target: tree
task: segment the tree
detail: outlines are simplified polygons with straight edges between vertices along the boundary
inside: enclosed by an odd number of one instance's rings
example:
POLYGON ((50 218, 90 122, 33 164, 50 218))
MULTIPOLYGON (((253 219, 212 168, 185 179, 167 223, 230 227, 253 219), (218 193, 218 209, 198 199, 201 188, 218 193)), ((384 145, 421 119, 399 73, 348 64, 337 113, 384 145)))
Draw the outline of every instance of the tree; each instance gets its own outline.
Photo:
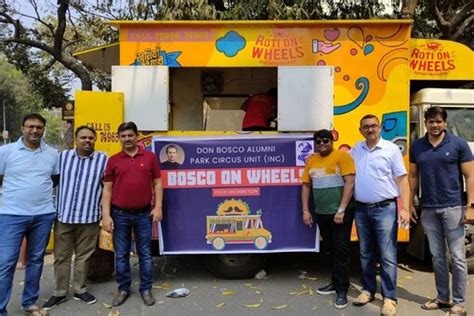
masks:
POLYGON ((44 136, 45 141, 51 146, 55 148, 60 149, 62 143, 63 131, 63 122, 61 119, 61 109, 55 109, 51 110, 47 109, 41 109, 40 113, 46 120, 47 122, 45 131, 44 136))
MULTIPOLYGON (((27 0, 33 9, 34 15, 27 14, 16 8, 17 4, 13 1, 6 1, 1 5, 0 18, 2 36, 0 41, 3 45, 3 49, 10 61, 31 78, 32 84, 36 89, 45 93, 45 107, 60 106, 66 100, 67 90, 63 87, 64 83, 58 77, 54 67, 58 63, 71 72, 79 79, 83 90, 92 90, 94 75, 88 67, 72 55, 78 47, 88 43, 85 38, 96 39, 101 37, 91 36, 98 28, 90 27, 98 22, 94 19, 86 19, 87 24, 82 23, 77 16, 72 15, 71 0, 59 0, 56 10, 56 15, 40 15, 44 11, 50 12, 55 8, 44 5, 40 6, 38 0, 27 0), (33 21, 30 25, 26 25, 25 20, 33 21), (48 94, 53 96, 48 98, 48 94)), ((94 46, 100 41, 95 40, 94 46)), ((108 40, 107 36, 102 40, 108 40)), ((104 29, 103 25, 100 29, 104 29)))
MULTIPOLYGON (((35 112, 39 111, 41 102, 40 96, 33 92, 25 76, 12 65, 8 63, 5 57, 0 55, 0 106, 3 106, 3 102, 5 101, 5 111, 6 115, 5 119, 6 125, 1 127, 9 131, 11 140, 17 139, 21 134, 20 128, 23 116, 31 112, 35 112)), ((3 122, 3 111, 0 111, 0 122, 3 122)))

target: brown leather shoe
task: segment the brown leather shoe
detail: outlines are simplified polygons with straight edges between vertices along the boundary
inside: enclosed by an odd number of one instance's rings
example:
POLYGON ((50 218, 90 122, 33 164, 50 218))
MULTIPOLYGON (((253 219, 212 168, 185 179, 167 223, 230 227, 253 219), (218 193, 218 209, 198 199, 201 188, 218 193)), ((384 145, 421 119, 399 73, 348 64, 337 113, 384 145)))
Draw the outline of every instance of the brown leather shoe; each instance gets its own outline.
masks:
POLYGON ((141 293, 141 294, 143 301, 146 306, 151 306, 155 304, 155 297, 154 299, 153 295, 150 290, 146 290, 141 293))
POLYGON ((124 291, 119 291, 114 297, 112 302, 112 306, 119 306, 123 304, 127 299, 129 297, 129 293, 128 293, 124 291))

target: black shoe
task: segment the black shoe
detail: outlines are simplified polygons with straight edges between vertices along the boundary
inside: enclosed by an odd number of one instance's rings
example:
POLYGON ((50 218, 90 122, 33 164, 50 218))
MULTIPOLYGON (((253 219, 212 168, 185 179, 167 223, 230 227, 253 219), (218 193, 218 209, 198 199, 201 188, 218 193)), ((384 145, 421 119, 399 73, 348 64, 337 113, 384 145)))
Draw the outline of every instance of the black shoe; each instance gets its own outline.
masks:
POLYGON ((153 295, 150 290, 146 290, 141 293, 141 294, 143 301, 146 306, 151 306, 155 304, 155 300, 153 296, 153 295))
POLYGON ((335 294, 336 292, 335 288, 332 283, 325 286, 318 289, 317 288, 317 293, 321 295, 326 295, 335 294))
POLYGON ((345 291, 344 292, 340 292, 335 295, 337 295, 336 298, 335 304, 335 308, 340 309, 341 309, 345 308, 348 304, 347 295, 345 291))
POLYGON ((92 295, 86 292, 85 292, 81 294, 79 294, 75 293, 73 297, 74 299, 82 302, 89 305, 96 303, 97 299, 92 295))
POLYGON ((52 296, 43 306, 42 308, 47 311, 52 309, 56 306, 66 301, 68 297, 64 296, 52 296))
POLYGON ((129 296, 129 293, 128 293, 124 291, 119 291, 114 297, 112 303, 113 306, 115 307, 120 305, 124 303, 129 296))

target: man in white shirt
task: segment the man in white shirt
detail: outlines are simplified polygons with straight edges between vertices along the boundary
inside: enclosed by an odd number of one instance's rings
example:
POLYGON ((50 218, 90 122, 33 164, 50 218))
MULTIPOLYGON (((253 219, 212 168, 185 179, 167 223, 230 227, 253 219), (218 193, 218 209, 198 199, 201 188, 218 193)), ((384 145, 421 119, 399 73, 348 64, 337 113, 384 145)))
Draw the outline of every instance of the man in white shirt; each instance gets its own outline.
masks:
POLYGON ((377 253, 379 254, 381 285, 383 300, 381 315, 395 315, 397 300, 396 290, 397 268, 397 247, 398 217, 402 225, 408 224, 410 219, 409 208, 409 184, 406 170, 400 150, 396 145, 380 137, 380 123, 376 115, 368 114, 361 119, 359 130, 366 140, 356 144, 350 153, 354 160, 356 168, 355 185, 355 197, 356 201, 355 218, 360 247, 360 257, 362 269, 362 292, 353 304, 357 306, 362 306, 374 300, 376 289, 376 267, 377 253), (396 198, 401 197, 403 207, 398 213, 396 198))

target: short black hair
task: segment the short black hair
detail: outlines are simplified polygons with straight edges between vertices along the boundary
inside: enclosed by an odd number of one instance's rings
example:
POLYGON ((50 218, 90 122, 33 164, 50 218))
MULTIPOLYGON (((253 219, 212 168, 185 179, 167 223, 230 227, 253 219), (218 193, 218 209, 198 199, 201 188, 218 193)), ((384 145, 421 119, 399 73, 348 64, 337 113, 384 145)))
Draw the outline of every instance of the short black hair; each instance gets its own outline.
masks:
POLYGON ((137 136, 138 134, 138 130, 137 126, 134 122, 130 121, 131 122, 124 122, 120 124, 117 130, 118 133, 120 133, 126 130, 133 130, 133 131, 137 136))
POLYGON ((377 116, 373 114, 367 114, 363 116, 360 120, 360 126, 362 126, 362 121, 366 119, 370 119, 375 118, 379 124, 380 122, 377 116))
POLYGON ((447 113, 445 109, 439 106, 435 106, 428 108, 424 113, 424 117, 425 121, 431 119, 432 119, 439 115, 440 116, 442 117, 443 121, 446 121, 447 119, 447 113))
POLYGON ((42 122, 45 127, 46 125, 46 120, 43 116, 38 113, 31 113, 24 116, 22 122, 22 126, 24 126, 25 122, 28 120, 38 120, 42 122))
POLYGON ((323 138, 327 138, 331 140, 332 142, 334 139, 333 135, 330 130, 325 129, 321 129, 321 130, 316 131, 313 136, 314 141, 315 140, 319 138, 321 139, 323 138))
POLYGON ((177 152, 177 147, 175 145, 171 144, 171 145, 166 146, 165 153, 168 153, 168 150, 174 148, 177 152))
POLYGON ((90 131, 95 135, 93 136, 97 136, 97 133, 94 128, 90 127, 86 125, 81 125, 83 126, 79 126, 76 130, 74 135, 75 135, 76 138, 78 134, 81 130, 82 130, 86 129, 90 131))

